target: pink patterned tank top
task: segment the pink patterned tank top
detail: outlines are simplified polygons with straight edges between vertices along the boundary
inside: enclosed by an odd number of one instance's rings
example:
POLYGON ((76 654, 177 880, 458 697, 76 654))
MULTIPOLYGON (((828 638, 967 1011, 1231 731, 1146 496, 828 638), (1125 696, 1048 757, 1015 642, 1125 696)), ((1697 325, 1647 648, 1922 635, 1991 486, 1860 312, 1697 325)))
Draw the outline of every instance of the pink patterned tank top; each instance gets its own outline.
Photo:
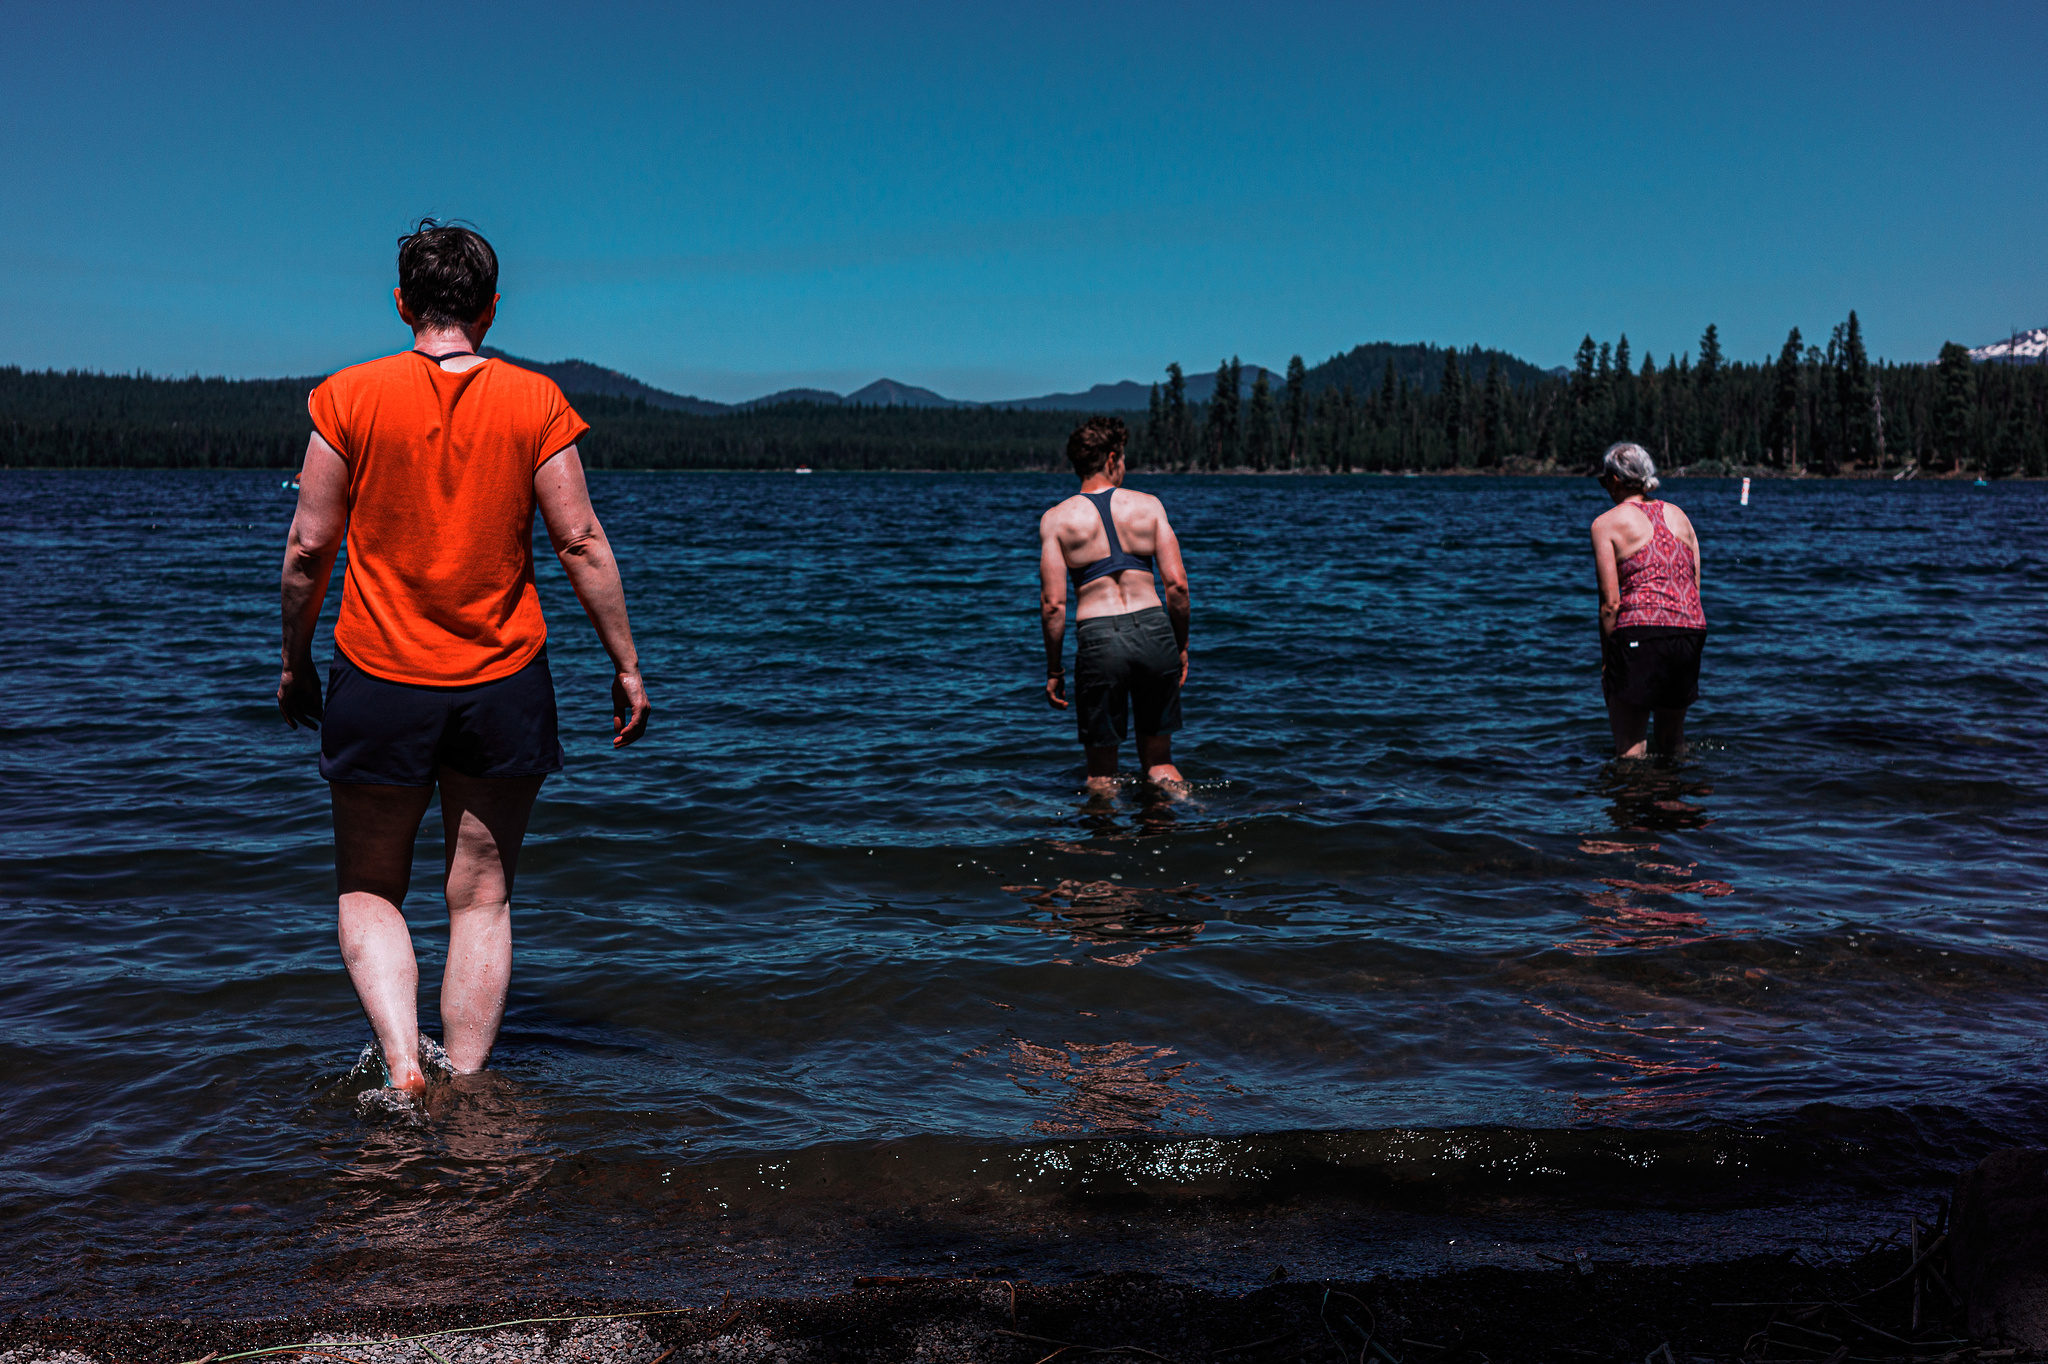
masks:
POLYGON ((1692 550, 1666 526, 1663 503, 1647 500, 1637 505, 1650 519, 1654 535, 1648 544, 1618 565, 1620 605, 1615 627, 1648 626, 1706 629, 1692 550))

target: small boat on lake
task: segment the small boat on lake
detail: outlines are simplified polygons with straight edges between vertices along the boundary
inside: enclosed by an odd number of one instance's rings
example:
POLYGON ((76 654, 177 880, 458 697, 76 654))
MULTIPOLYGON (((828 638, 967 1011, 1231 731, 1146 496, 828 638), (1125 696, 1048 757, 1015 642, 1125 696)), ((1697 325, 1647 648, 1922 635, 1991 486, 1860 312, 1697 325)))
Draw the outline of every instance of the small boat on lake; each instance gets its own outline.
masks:
POLYGON ((813 471, 808 465, 798 465, 793 471, 798 474, 811 474, 813 471))

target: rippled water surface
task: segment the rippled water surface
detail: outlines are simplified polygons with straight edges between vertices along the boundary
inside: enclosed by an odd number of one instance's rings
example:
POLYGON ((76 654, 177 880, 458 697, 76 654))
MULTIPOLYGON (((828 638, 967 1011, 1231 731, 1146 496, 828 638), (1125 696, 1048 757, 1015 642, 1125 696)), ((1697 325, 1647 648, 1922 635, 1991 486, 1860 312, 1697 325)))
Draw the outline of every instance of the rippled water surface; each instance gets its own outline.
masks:
MULTIPOLYGON (((611 753, 605 660, 551 559, 541 571, 570 768, 544 788, 517 888, 515 988, 492 1072, 436 1086, 422 1113, 379 1103, 367 1032, 334 946, 328 812, 313 739, 275 714, 276 572, 292 502, 272 474, 2 472, 0 1051, 7 1093, 0 1161, 0 1301, 165 1309, 379 1291, 426 1295, 541 1282, 620 1292, 817 1287, 856 1271, 1057 1274, 1136 1264, 1216 1281, 1493 1257, 1595 1237, 1639 1256, 1756 1247, 1821 1224, 1879 1226, 1989 1145, 2047 1138, 2043 701, 2048 698, 2048 488, 1762 482, 1746 510, 1725 481, 1673 483, 1704 541, 1710 637, 1690 756, 1675 766, 1612 762, 1600 703, 1587 523, 1605 502, 1589 480, 1144 478, 1179 526, 1195 590, 1194 660, 1177 754, 1194 796, 1086 802, 1071 719, 1044 706, 1035 615, 1035 519, 1072 481, 1033 476, 595 474, 593 492, 623 562, 657 723, 638 748, 611 753)), ((429 1032, 444 934, 430 815, 412 900, 429 1032)))

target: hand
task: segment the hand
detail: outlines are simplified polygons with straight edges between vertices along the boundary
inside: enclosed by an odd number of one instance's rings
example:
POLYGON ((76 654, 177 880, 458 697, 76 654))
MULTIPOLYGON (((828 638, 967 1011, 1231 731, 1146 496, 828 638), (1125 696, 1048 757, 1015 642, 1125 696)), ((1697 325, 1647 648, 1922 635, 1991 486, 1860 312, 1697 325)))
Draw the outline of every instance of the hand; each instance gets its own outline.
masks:
POLYGON ((1188 650, 1184 648, 1180 652, 1181 666, 1179 686, 1184 688, 1188 673, 1189 659, 1188 650))
POLYGON ((1047 676, 1045 688, 1049 704, 1053 707, 1059 709, 1069 708, 1069 703, 1065 697, 1063 673, 1054 673, 1047 676))
POLYGON ((282 669, 277 695, 279 708, 288 725, 296 731, 301 725, 316 732, 325 715, 317 669, 310 659, 287 665, 282 669))
POLYGON ((651 714, 651 707, 640 675, 637 671, 625 672, 616 673, 612 686, 615 736, 612 743, 615 749, 630 745, 645 733, 651 714))

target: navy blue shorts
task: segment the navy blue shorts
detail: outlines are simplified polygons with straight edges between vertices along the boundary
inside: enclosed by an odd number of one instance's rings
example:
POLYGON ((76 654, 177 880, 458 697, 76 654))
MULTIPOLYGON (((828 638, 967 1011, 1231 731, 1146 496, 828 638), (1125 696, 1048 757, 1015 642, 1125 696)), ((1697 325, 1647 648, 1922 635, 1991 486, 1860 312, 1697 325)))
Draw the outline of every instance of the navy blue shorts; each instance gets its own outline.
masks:
POLYGON ((331 782, 431 787, 443 766, 475 778, 538 776, 559 771, 565 766, 558 736, 554 688, 544 647, 525 667, 508 677, 466 687, 432 687, 391 682, 365 673, 337 651, 330 668, 321 737, 320 775, 331 782))

